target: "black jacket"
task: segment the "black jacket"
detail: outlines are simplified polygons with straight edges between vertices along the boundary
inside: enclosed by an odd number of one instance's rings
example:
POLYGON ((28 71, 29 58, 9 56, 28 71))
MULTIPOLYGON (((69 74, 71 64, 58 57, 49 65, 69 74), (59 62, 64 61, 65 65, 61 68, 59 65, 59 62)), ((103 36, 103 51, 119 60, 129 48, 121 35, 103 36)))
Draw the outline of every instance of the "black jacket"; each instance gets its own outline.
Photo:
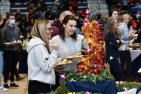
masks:
POLYGON ((118 44, 116 40, 117 40, 117 39, 114 33, 113 32, 109 32, 107 37, 105 41, 106 45, 105 43, 106 47, 106 59, 109 60, 110 60, 110 57, 114 58, 118 58, 119 56, 119 54, 118 49, 120 45, 118 44))

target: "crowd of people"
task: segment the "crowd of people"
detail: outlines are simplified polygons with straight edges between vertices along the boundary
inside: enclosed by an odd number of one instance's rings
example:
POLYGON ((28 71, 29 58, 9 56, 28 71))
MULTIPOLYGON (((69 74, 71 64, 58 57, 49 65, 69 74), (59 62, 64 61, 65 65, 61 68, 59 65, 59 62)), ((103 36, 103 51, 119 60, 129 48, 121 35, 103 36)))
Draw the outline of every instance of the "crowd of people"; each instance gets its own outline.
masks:
MULTIPOLYGON (((41 6, 36 9, 40 9, 35 13, 31 10, 35 8, 30 8, 28 16, 22 16, 18 10, 16 14, 7 13, 6 19, 0 18, 0 72, 0 91, 5 91, 12 87, 19 87, 15 82, 15 77, 20 78, 17 67, 16 68, 21 53, 22 47, 22 40, 28 39, 29 41, 27 47, 28 59, 27 57, 28 71, 28 78, 29 82, 28 87, 28 93, 33 94, 46 93, 56 89, 59 85, 59 73, 55 71, 54 66, 56 66, 57 60, 58 58, 62 58, 73 55, 77 53, 80 53, 85 50, 89 47, 84 41, 84 37, 82 31, 81 33, 81 28, 83 24, 85 16, 79 18, 77 14, 71 10, 63 10, 59 12, 59 15, 51 18, 49 17, 42 16, 43 12, 41 6), (31 37, 26 37, 28 33, 31 37), (4 84, 2 81, 2 76, 4 79, 4 84), (11 80, 10 84, 9 85, 8 80, 11 80)), ((127 80, 127 78, 132 81, 131 59, 131 55, 129 49, 129 44, 132 39, 134 34, 140 32, 140 20, 141 15, 137 14, 136 19, 131 15, 127 12, 121 13, 115 9, 110 17, 106 17, 100 13, 97 14, 96 20, 101 26, 100 32, 103 34, 105 41, 106 60, 110 67, 110 72, 115 77, 116 83, 121 84, 123 80, 127 80)), ((48 12, 46 15, 48 16, 48 12)))

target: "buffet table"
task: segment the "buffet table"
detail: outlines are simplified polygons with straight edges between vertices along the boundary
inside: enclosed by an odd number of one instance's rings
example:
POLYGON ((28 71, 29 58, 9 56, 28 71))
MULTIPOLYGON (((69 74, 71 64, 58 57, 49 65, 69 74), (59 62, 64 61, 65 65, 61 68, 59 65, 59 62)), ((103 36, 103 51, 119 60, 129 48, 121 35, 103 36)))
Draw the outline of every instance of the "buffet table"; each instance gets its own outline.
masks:
POLYGON ((132 63, 132 75, 134 76, 138 76, 138 71, 141 67, 141 50, 130 50, 132 63))
POLYGON ((132 62, 141 54, 141 50, 131 50, 130 49, 131 57, 132 62))

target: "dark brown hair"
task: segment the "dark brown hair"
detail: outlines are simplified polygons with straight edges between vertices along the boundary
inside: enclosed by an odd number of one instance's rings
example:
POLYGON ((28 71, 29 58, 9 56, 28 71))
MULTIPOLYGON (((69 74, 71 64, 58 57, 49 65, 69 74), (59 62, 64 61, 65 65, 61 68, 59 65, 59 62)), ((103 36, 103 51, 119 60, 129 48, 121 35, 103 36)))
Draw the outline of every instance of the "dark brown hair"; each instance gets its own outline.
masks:
MULTIPOLYGON (((60 36, 64 42, 65 40, 65 31, 63 25, 65 24, 66 25, 67 24, 69 20, 75 20, 77 23, 77 19, 72 15, 68 15, 66 16, 65 16, 64 20, 62 22, 61 31, 60 36)), ((73 36, 72 34, 71 37, 74 41, 75 39, 76 41, 77 36, 78 35, 74 32, 73 36)))
POLYGON ((118 30, 114 28, 115 21, 116 22, 118 21, 114 20, 111 16, 110 18, 108 18, 104 28, 104 35, 105 39, 107 39, 109 32, 113 32, 115 35, 118 40, 119 38, 119 34, 118 30))

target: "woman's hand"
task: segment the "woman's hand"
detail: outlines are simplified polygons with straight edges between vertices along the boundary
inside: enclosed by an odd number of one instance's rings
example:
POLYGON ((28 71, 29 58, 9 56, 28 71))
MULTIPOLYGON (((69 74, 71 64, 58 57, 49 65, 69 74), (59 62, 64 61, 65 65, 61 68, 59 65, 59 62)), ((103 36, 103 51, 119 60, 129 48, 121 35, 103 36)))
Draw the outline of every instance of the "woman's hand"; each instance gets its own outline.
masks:
POLYGON ((91 51, 91 49, 89 48, 85 49, 82 49, 81 53, 84 54, 82 55, 89 54, 91 51))
POLYGON ((53 41, 51 45, 52 49, 57 50, 58 50, 58 44, 54 42, 53 41))
POLYGON ((129 36, 131 36, 131 37, 138 31, 136 30, 130 30, 129 32, 129 36))
POLYGON ((121 44, 121 40, 117 40, 115 41, 119 44, 121 44))

